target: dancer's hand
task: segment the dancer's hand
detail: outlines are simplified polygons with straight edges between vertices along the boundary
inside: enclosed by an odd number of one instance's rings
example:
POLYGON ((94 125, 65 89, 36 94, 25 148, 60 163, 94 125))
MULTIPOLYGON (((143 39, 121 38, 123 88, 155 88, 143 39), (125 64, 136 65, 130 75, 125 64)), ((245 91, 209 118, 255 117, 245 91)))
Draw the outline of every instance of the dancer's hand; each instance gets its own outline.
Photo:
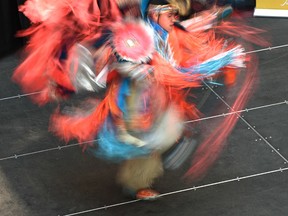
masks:
POLYGON ((118 133, 118 139, 123 142, 127 144, 128 144, 134 145, 138 147, 142 147, 147 144, 144 141, 137 138, 131 135, 125 130, 120 130, 118 133))

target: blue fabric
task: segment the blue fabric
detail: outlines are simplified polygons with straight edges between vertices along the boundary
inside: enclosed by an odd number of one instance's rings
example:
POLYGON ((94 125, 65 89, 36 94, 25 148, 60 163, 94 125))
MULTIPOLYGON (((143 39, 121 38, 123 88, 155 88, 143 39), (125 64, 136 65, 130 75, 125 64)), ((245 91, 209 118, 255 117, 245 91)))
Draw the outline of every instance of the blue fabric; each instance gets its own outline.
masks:
POLYGON ((168 36, 168 32, 164 29, 158 24, 150 19, 149 18, 149 22, 152 27, 159 35, 165 42, 168 36))
POLYGON ((142 16, 143 19, 146 19, 147 17, 147 11, 150 0, 142 0, 140 4, 140 9, 142 16))
MULTIPOLYGON (((149 154, 152 150, 149 150, 144 147, 139 147, 121 142, 117 137, 117 128, 112 120, 111 116, 109 116, 104 123, 101 129, 98 134, 98 140, 97 145, 95 142, 94 148, 89 148, 88 151, 97 157, 111 161, 116 162, 121 162, 121 161, 149 154)), ((130 85, 131 81, 129 78, 125 78, 120 85, 120 88, 118 93, 117 104, 119 108, 125 115, 127 111, 126 97, 130 94, 130 85)))
POLYGON ((117 129, 114 125, 110 117, 108 117, 102 128, 98 134, 98 142, 94 145, 98 148, 89 148, 88 151, 97 157, 115 162, 121 162, 121 161, 133 158, 142 156, 147 155, 151 152, 150 151, 144 147, 138 147, 130 144, 126 144, 122 142, 117 139, 117 132, 116 134, 117 129))
POLYGON ((128 112, 127 111, 126 106, 127 108, 126 101, 126 97, 130 95, 130 85, 131 81, 130 78, 125 78, 124 80, 123 78, 123 82, 119 85, 121 85, 118 93, 117 104, 119 108, 124 114, 128 112))
POLYGON ((231 64, 234 59, 232 50, 231 52, 227 52, 227 54, 219 59, 212 59, 205 62, 199 65, 193 67, 187 68, 181 67, 183 68, 178 68, 178 70, 184 73, 193 73, 202 74, 203 76, 207 76, 212 75, 221 71, 218 70, 220 69, 230 64, 231 64))
POLYGON ((165 60, 169 61, 171 58, 171 56, 169 50, 169 46, 167 41, 168 35, 169 35, 167 31, 160 26, 160 25, 153 21, 149 19, 148 22, 153 29, 155 33, 154 34, 154 41, 155 49, 165 60))

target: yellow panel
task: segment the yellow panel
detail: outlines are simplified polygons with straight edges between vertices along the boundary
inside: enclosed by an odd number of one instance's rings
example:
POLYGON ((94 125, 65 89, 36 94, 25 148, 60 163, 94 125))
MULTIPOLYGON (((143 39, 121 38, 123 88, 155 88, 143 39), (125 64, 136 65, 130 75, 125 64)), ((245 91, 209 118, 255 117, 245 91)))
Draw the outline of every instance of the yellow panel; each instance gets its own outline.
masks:
POLYGON ((273 9, 288 10, 288 0, 257 0, 256 3, 256 8, 261 9, 273 9))

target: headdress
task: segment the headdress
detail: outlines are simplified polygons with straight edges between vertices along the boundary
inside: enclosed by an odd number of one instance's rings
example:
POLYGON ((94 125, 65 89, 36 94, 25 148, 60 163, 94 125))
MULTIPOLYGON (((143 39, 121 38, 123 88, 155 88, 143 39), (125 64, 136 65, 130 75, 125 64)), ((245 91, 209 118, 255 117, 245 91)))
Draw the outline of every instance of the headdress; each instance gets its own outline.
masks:
POLYGON ((143 17, 146 18, 148 10, 152 10, 158 13, 170 12, 171 10, 174 12, 179 12, 180 15, 187 15, 190 9, 190 0, 142 0, 140 5, 141 11, 143 17))
POLYGON ((169 12, 176 13, 178 13, 178 8, 174 6, 169 4, 163 5, 158 5, 150 4, 148 8, 148 13, 149 13, 153 12, 151 13, 161 14, 169 12))

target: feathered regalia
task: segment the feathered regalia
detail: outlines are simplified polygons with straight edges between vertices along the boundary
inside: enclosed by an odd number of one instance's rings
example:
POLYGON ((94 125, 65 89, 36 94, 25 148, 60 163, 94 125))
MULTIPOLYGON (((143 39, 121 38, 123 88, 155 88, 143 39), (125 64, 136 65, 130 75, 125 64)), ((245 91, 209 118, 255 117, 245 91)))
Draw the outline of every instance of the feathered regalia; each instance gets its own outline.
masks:
MULTIPOLYGON (((219 22, 219 10, 214 9, 174 24, 173 29, 169 34, 148 18, 148 12, 152 10, 160 14, 167 9, 184 15, 190 7, 189 1, 170 1, 160 5, 159 1, 75 0, 28 0, 20 9, 33 23, 30 28, 19 34, 30 38, 26 48, 26 57, 14 73, 13 80, 17 82, 26 93, 39 92, 31 97, 34 102, 40 105, 55 101, 69 101, 73 95, 85 92, 93 92, 93 97, 82 101, 82 106, 56 110, 51 117, 50 131, 67 141, 77 139, 85 149, 98 157, 118 162, 169 150, 177 141, 184 137, 188 144, 192 135, 184 121, 200 118, 201 114, 193 103, 188 101, 188 89, 199 88, 204 80, 210 80, 222 74, 232 77, 229 82, 234 82, 236 71, 249 70, 232 106, 235 111, 244 107, 249 95, 248 89, 252 86, 256 70, 255 63, 251 64, 252 57, 245 55, 243 47, 227 38, 238 34, 240 27, 245 39, 256 41, 259 30, 230 22, 219 22)), ((197 148, 192 161, 192 166, 188 173, 198 175, 204 173, 211 164, 215 161, 224 145, 223 141, 231 131, 237 120, 237 115, 229 115, 197 148)))

